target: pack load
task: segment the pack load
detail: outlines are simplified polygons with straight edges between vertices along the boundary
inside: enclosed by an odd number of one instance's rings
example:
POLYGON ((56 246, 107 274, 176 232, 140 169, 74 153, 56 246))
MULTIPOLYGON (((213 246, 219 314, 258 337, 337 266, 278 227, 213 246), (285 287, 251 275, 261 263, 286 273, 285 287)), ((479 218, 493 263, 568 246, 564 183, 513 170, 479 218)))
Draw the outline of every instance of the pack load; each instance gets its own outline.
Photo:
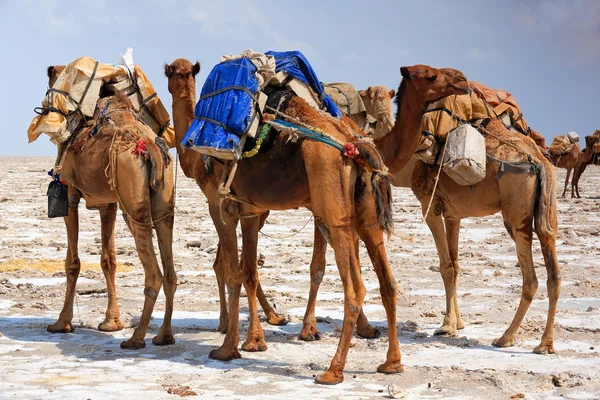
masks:
POLYGON ((484 179, 486 175, 486 146, 484 137, 474 128, 468 124, 464 124, 448 132, 444 158, 442 162, 444 172, 460 185, 472 185, 477 183, 484 179))
POLYGON ((325 83, 324 86, 326 92, 345 115, 352 119, 361 129, 366 134, 370 134, 374 132, 373 128, 376 122, 376 119, 368 113, 362 98, 352 84, 340 82, 334 83, 325 83))
POLYGON ((200 97, 195 109, 195 117, 182 142, 183 146, 223 160, 237 160, 241 158, 246 138, 255 138, 257 133, 268 96, 263 92, 273 87, 286 87, 302 98, 312 107, 326 111, 336 118, 340 118, 342 113, 325 91, 311 66, 299 51, 258 53, 248 49, 239 55, 227 55, 222 57, 219 63, 211 71, 202 89, 200 97))
POLYGON ((554 138, 549 150, 550 153, 556 155, 560 155, 569 153, 576 144, 578 148, 579 136, 574 132, 570 132, 566 135, 560 135, 554 138))
POLYGON ((170 123, 170 117, 150 82, 139 66, 133 64, 132 51, 129 47, 126 54, 121 56, 121 63, 116 65, 100 63, 87 56, 79 58, 67 65, 58 76, 53 86, 47 91, 41 107, 35 110, 38 115, 33 118, 27 131, 29 142, 33 142, 43 133, 49 134, 51 142, 58 145, 64 142, 82 127, 93 117, 97 102, 100 98, 112 95, 119 91, 123 91, 127 94, 140 118, 159 136, 174 138, 174 130, 170 123))

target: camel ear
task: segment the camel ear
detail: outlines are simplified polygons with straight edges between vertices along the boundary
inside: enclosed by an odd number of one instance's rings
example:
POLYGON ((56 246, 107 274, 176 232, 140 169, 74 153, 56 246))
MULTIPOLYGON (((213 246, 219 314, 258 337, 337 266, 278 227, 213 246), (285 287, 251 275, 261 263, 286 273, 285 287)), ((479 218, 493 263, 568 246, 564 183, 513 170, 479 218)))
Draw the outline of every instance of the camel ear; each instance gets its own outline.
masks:
POLYGON ((395 90, 393 89, 388 92, 390 98, 393 99, 395 95, 395 90))
POLYGON ((192 70, 192 74, 194 77, 200 72, 200 68, 201 68, 200 64, 198 61, 193 65, 192 70))
POLYGON ((54 74, 55 68, 55 66, 49 66, 47 69, 47 74, 48 78, 52 78, 54 74))
POLYGON ((170 78, 172 76, 173 72, 173 68, 172 66, 165 63, 164 68, 165 72, 165 76, 168 78, 170 78))
POLYGON ((406 79, 412 79, 412 75, 408 68, 409 67, 401 67, 400 70, 402 77, 406 79))
POLYGON ((359 90, 358 93, 361 97, 366 97, 367 95, 367 94, 366 90, 359 90))

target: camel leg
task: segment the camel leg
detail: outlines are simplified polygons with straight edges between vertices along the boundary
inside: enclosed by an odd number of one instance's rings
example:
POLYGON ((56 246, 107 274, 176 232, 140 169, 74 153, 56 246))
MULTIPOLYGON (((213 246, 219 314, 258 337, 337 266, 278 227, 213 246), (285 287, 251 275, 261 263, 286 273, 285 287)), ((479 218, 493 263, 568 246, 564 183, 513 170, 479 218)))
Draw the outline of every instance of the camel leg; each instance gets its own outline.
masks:
POLYGON ((567 168, 567 172, 565 181, 564 185, 564 189, 561 197, 564 198, 565 198, 567 188, 569 180, 569 179, 571 172, 572 169, 571 168, 567 168))
POLYGON ((258 283, 257 256, 257 252, 259 224, 259 217, 241 219, 242 231, 242 273, 248 301, 249 317, 249 324, 246 341, 241 346, 242 350, 251 352, 258 351, 264 351, 268 348, 264 338, 264 333, 258 318, 257 301, 256 295, 258 283))
MULTIPOLYGON (((69 207, 68 216, 63 218, 66 226, 68 243, 65 264, 65 271, 67 280, 64 304, 57 321, 53 324, 47 327, 47 331, 51 333, 66 333, 73 332, 74 328, 72 324, 73 312, 73 304, 76 288, 76 284, 80 270, 80 260, 78 256, 78 235, 79 231, 78 210, 78 206, 80 197, 77 197, 74 202, 69 201, 69 207)), ((73 198, 75 194, 69 189, 69 199, 73 198)))
POLYGON ((221 254, 222 250, 221 246, 221 242, 219 241, 216 254, 215 260, 213 264, 213 269, 216 275, 219 294, 220 308, 220 318, 219 325, 217 330, 222 333, 227 333, 229 315, 228 313, 226 292, 225 287, 225 267, 222 263, 221 258, 222 260, 221 254))
POLYGON ((385 363, 378 366, 377 371, 388 374, 402 372, 404 369, 401 362, 401 355, 397 335, 396 315, 397 295, 397 283, 392 273, 386 253, 383 235, 383 231, 379 227, 377 223, 368 228, 359 227, 358 231, 361 238, 365 244, 377 275, 379 281, 381 297, 386 312, 388 327, 388 350, 385 363))
MULTIPOLYGON (((444 284, 446 299, 446 314, 443 321, 443 325, 438 329, 434 331, 434 335, 456 335, 458 327, 458 318, 456 304, 457 304, 456 297, 455 267, 452 261, 449 248, 448 237, 455 237, 458 241, 458 231, 454 234, 446 234, 444 223, 441 215, 436 215, 431 209, 425 221, 426 222, 434 238, 440 262, 440 271, 444 284)), ((428 197, 420 199, 423 209, 423 214, 425 214, 429 201, 428 197)), ((459 229, 460 222, 454 224, 450 224, 454 230, 459 229)), ((434 202, 439 200, 434 198, 434 202)))
MULTIPOLYGON (((360 267, 354 247, 356 234, 351 226, 344 226, 329 224, 325 225, 330 237, 332 246, 335 252, 336 260, 344 290, 344 318, 339 342, 337 350, 332 360, 329 368, 326 372, 315 379, 316 383, 327 384, 336 384, 343 381, 343 371, 348 353, 353 332, 359 313, 361 309, 366 291, 362 279, 360 272, 360 267)), ((333 212, 328 215, 335 215, 333 212)))
POLYGON ((101 263, 102 270, 104 274, 107 286, 107 290, 108 304, 104 321, 99 324, 98 329, 101 331, 117 331, 123 329, 123 323, 120 318, 120 312, 117 300, 116 292, 115 277, 117 267, 116 262, 114 233, 117 211, 117 203, 111 203, 105 208, 100 210, 102 248, 101 263))
POLYGON ((580 194, 579 193, 578 186, 579 180, 585 170, 587 166, 587 163, 582 163, 577 169, 574 173, 574 175, 572 179, 572 185, 575 189, 576 196, 577 198, 581 198, 580 194))
POLYGON ((277 314, 267 299, 262 289, 260 282, 257 282, 257 297, 262 308, 266 316, 267 321, 270 325, 279 326, 287 325, 289 321, 286 317, 281 315, 277 314))
POLYGON ((523 204, 514 204, 514 197, 513 203, 507 202, 510 209, 503 209, 504 218, 508 220, 513 229, 513 234, 517 249, 517 255, 523 278, 523 282, 521 298, 515 317, 503 336, 493 341, 493 345, 499 347, 508 347, 514 345, 514 341, 516 333, 531 303, 537 289, 538 283, 534 267, 531 248, 532 244, 532 222, 533 206, 524 203, 530 199, 524 199, 523 204), (527 212, 528 208, 530 210, 529 215, 523 217, 523 212, 527 212))
POLYGON ((324 275, 326 263, 326 249, 327 244, 324 237, 320 231, 316 222, 315 223, 313 253, 310 268, 310 288, 308 301, 306 311, 303 320, 303 327, 299 336, 299 340, 312 341, 320 339, 320 333, 317 328, 315 313, 316 301, 318 290, 324 275))
MULTIPOLYGON (((271 325, 280 326, 285 325, 289 322, 286 317, 278 315, 274 309, 268 301, 262 289, 261 285, 259 280, 257 288, 257 296, 263 310, 267 318, 267 322, 271 325)), ((268 218, 269 212, 267 211, 260 216, 259 231, 263 227, 266 220, 268 218)))
POLYGON ((458 252, 458 245, 461 219, 447 218, 444 219, 445 226, 450 258, 454 273, 453 286, 454 284, 453 292, 455 293, 454 300, 454 308, 457 320, 457 329, 460 330, 464 329, 464 323, 459 310, 457 299, 457 283, 459 271, 458 252))
POLYGON ((152 216, 154 223, 164 276, 163 285, 166 301, 165 313, 162 326, 160 327, 159 334, 152 339, 152 343, 156 345, 169 345, 175 343, 171 325, 174 302, 174 297, 177 286, 177 278, 174 266, 172 246, 173 241, 174 211, 174 204, 173 173, 171 168, 165 169, 165 188, 159 192, 151 192, 151 198, 152 216))
MULTIPOLYGON (((316 301, 318 290, 324 275, 326 264, 326 249, 327 243, 316 223, 315 222, 314 237, 313 255, 310 267, 310 275, 311 283, 307 307, 303 321, 303 327, 299 336, 299 340, 312 341, 320 339, 320 333, 317 328, 315 314, 316 301)), ((364 338, 376 338, 380 336, 379 330, 370 325, 361 307, 357 323, 357 335, 364 338)), ((358 259, 359 243, 358 245, 358 237, 355 246, 357 259, 358 259)))
POLYGON ((239 264, 238 255, 237 237, 235 228, 237 219, 226 212, 222 215, 225 220, 225 225, 221 219, 221 214, 218 205, 214 205, 216 201, 209 204, 209 212, 219 236, 219 242, 220 246, 219 257, 220 268, 223 268, 223 278, 224 282, 227 286, 229 311, 229 315, 226 334, 223 343, 218 349, 212 350, 209 354, 209 358, 224 361, 240 358, 241 355, 237 348, 239 341, 239 302, 242 280, 242 276, 239 264))
POLYGON ((560 293, 560 288, 562 279, 560 275, 560 269, 558 263, 556 252, 556 236, 548 233, 544 233, 541 229, 536 229, 537 234, 540 242, 547 272, 547 286, 549 303, 548 316, 545 329, 540 344, 533 349, 535 353, 543 354, 548 353, 552 354, 556 352, 553 346, 554 334, 554 321, 557 308, 557 304, 560 293))

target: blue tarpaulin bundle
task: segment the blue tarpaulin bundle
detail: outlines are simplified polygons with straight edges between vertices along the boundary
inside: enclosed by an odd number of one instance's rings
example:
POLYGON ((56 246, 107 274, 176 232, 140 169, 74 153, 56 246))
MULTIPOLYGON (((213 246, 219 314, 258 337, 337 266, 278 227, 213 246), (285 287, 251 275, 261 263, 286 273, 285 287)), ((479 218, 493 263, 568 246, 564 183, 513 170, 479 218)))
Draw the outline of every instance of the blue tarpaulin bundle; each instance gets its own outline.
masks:
POLYGON ((343 114, 328 94, 327 95, 316 74, 308 61, 301 52, 297 51, 280 52, 268 51, 265 55, 271 55, 275 57, 276 63, 276 72, 283 71, 289 75, 303 82, 311 87, 315 91, 322 103, 322 107, 326 109, 330 114, 336 118, 341 118, 343 114))
MULTIPOLYGON (((200 98, 195 108, 195 117, 182 142, 184 146, 221 159, 237 159, 241 157, 240 141, 242 136, 249 130, 254 118, 259 118, 256 105, 257 94, 260 89, 256 74, 256 68, 249 58, 240 58, 223 62, 215 66, 210 73, 202 89, 200 98)), ((322 107, 336 118, 341 118, 342 114, 331 98, 325 92, 313 69, 302 53, 297 51, 281 52, 270 52, 265 53, 274 57, 276 62, 275 72, 283 71, 292 77, 308 85, 318 96, 322 107)))
POLYGON ((248 58, 241 58, 234 60, 223 62, 214 67, 203 86, 200 98, 195 108, 195 118, 182 141, 182 145, 219 158, 226 159, 239 158, 241 153, 240 144, 240 138, 250 127, 253 117, 257 117, 254 112, 254 105, 259 86, 256 76, 256 68, 248 58))

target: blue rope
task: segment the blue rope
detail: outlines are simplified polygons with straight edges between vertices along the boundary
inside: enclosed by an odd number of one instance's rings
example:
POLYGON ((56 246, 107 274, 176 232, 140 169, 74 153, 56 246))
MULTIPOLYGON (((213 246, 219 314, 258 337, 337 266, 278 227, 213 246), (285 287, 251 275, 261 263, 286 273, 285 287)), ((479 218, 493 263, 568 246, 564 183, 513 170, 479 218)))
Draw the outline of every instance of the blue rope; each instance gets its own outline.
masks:
POLYGON ((271 122, 284 127, 296 130, 302 133, 302 136, 316 141, 321 142, 335 148, 341 152, 343 152, 343 146, 337 141, 319 132, 305 128, 283 120, 276 119, 271 122))

